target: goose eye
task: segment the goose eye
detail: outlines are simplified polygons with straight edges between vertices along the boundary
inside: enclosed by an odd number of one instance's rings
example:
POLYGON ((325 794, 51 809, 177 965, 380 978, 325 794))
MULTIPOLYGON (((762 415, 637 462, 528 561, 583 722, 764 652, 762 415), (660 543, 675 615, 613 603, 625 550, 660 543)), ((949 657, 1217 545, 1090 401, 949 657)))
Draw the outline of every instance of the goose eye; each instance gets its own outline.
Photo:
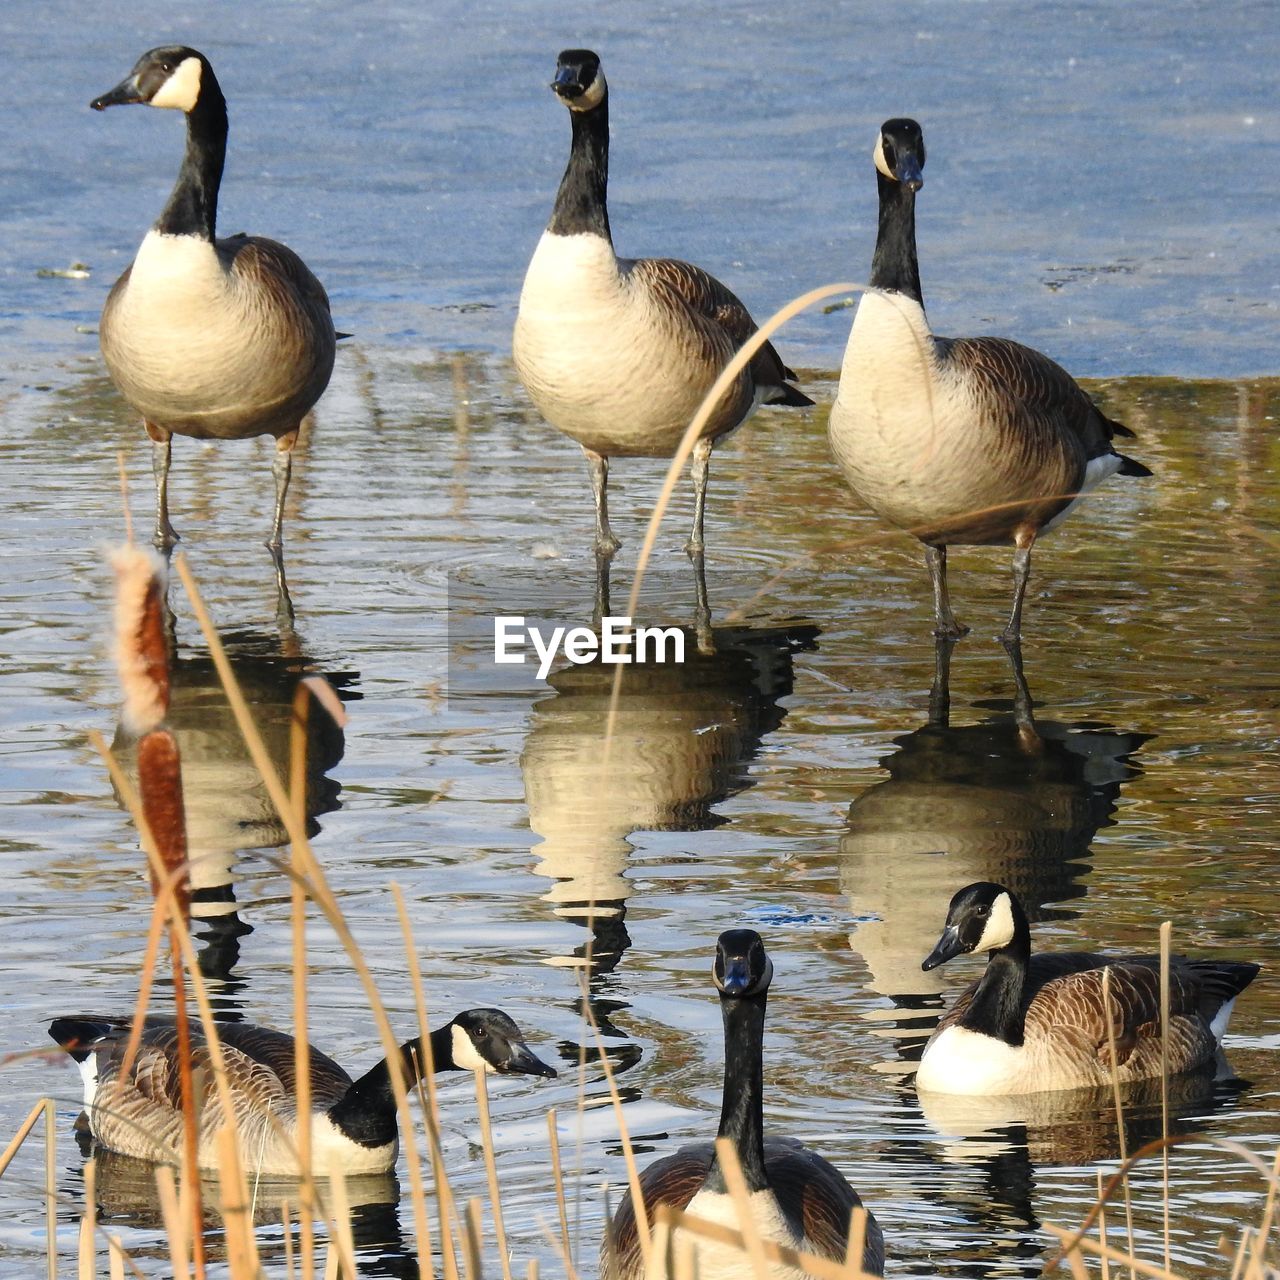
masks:
POLYGON ((173 72, 173 65, 170 61, 161 62, 161 70, 167 74, 173 72))

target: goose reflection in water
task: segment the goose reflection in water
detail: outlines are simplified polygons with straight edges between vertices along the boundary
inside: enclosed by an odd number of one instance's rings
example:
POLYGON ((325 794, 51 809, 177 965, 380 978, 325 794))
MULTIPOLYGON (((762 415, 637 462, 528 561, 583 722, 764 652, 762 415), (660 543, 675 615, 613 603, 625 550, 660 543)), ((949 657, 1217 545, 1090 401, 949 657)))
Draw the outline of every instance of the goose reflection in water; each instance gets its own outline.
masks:
MULTIPOLYGON (((344 1180, 358 1272, 361 1276, 417 1278, 419 1273, 413 1241, 405 1241, 400 1222, 401 1187, 394 1170, 383 1174, 351 1175, 344 1180)), ((94 1157, 96 1221, 106 1228, 128 1227, 146 1231, 163 1230, 166 1222, 157 1189, 155 1164, 94 1146, 87 1133, 77 1135, 84 1155, 94 1157)), ((294 1236, 293 1257, 297 1256, 297 1216, 300 1206, 297 1180, 255 1178, 250 1212, 255 1226, 281 1225, 284 1200, 288 1202, 294 1236)), ((220 1264, 227 1260, 227 1236, 222 1224, 222 1191, 217 1176, 209 1175, 200 1178, 206 1262, 220 1264)), ((257 1247, 264 1264, 283 1263, 287 1251, 279 1230, 258 1235, 257 1247)), ((83 1165, 78 1163, 67 1169, 66 1199, 75 1205, 84 1201, 83 1165)), ((324 1238, 325 1224, 322 1212, 315 1221, 319 1240, 324 1238)))
POLYGON ((625 902, 632 889, 624 874, 632 847, 627 838, 634 831, 699 831, 720 823, 713 806, 750 784, 743 766, 754 756, 764 736, 778 727, 786 713, 778 701, 792 691, 794 653, 813 646, 817 628, 801 625, 775 629, 716 628, 710 652, 685 644, 686 662, 620 666, 595 663, 565 668, 549 677, 550 693, 535 703, 521 762, 530 827, 539 836, 537 873, 556 882, 544 897, 559 916, 590 928, 591 938, 563 963, 587 963, 596 975, 612 971, 630 942, 625 927, 625 902), (605 732, 614 675, 623 672, 614 735, 606 758, 605 732))
MULTIPOLYGON (((165 723, 175 734, 180 752, 192 891, 191 904, 192 924, 203 944, 197 956, 205 976, 227 981, 239 958, 239 939, 252 928, 239 918, 232 872, 237 854, 245 850, 282 848, 289 840, 245 745, 210 656, 203 654, 181 654, 174 644, 170 657, 170 707, 165 723)), ((229 660, 279 776, 288 778, 292 703, 299 679, 316 671, 291 627, 278 636, 250 630, 223 636, 229 660)), ((325 712, 313 706, 307 720, 306 803, 308 833, 319 831, 318 816, 338 808, 340 784, 328 776, 344 755, 344 733, 325 712)), ((112 748, 136 784, 136 742, 120 725, 112 748)), ((358 676, 345 672, 324 675, 345 701, 361 696, 352 689, 358 676)))
POLYGON ((851 804, 839 848, 840 883, 859 922, 849 941, 870 969, 869 987, 906 1008, 935 1007, 935 995, 949 986, 946 976, 921 973, 920 960, 936 942, 937 925, 957 887, 975 880, 993 880, 1013 887, 1032 921, 1044 918, 1043 906, 1082 896, 1090 845, 1098 829, 1109 824, 1122 784, 1141 771, 1131 758, 1148 736, 1090 722, 1066 723, 1035 720, 1017 646, 1010 647, 1015 694, 1012 709, 972 725, 950 724, 949 667, 953 641, 939 639, 928 723, 894 740, 896 749, 880 761, 889 778, 863 791, 851 804))
MULTIPOLYGON (((1042 1275, 1045 1261, 1042 1223, 1077 1224, 1095 1193, 1093 1166, 1118 1160, 1163 1135, 1160 1080, 1146 1079, 1123 1084, 1124 1144, 1122 1149, 1111 1088, 1060 1090, 1013 1096, 918 1095, 926 1124, 943 1140, 927 1142, 918 1149, 937 1174, 914 1177, 914 1183, 950 1226, 951 1235, 966 1239, 966 1249, 951 1251, 939 1275, 1021 1275, 1031 1279, 1042 1275), (1071 1172, 1041 1175, 1054 1166, 1068 1166, 1071 1172)), ((1192 1134, 1209 1129, 1209 1117, 1232 1104, 1247 1087, 1220 1058, 1198 1070, 1169 1078, 1170 1135, 1192 1134)), ((1158 1176, 1159 1155, 1148 1161, 1146 1177, 1158 1176)), ((918 1098, 905 1083, 899 1087, 906 1105, 918 1098)), ((1112 1213, 1118 1212, 1120 1201, 1112 1197, 1112 1213)))

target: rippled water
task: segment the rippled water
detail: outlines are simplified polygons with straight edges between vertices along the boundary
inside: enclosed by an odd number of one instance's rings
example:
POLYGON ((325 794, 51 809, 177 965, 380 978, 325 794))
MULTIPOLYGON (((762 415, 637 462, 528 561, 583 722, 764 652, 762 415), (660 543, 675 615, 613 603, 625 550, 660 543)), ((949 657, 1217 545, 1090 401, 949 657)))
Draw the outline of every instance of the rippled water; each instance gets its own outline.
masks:
MULTIPOLYGON (((172 518, 276 752, 296 673, 324 672, 348 700, 345 736, 316 729, 311 784, 316 846, 399 1027, 413 1019, 389 882, 406 892, 435 1012, 499 1003, 565 1071, 556 1083, 503 1081, 492 1089, 512 1250, 557 1273, 543 1111, 559 1109, 577 1252, 592 1272, 605 1182, 625 1176, 597 1068, 580 1137, 574 1127, 582 965, 636 1135, 654 1152, 713 1130, 719 1108, 720 1024, 707 973, 716 932, 742 922, 764 932, 777 968, 767 1037, 768 1124, 808 1139, 861 1187, 884 1227, 895 1274, 1036 1275, 1050 1248, 1039 1224, 1078 1221, 1117 1138, 1105 1102, 922 1111, 908 1073, 943 999, 977 972, 972 964, 919 973, 952 889, 982 875, 1018 886, 1044 945, 1150 948, 1164 918, 1188 951, 1261 959, 1268 967, 1239 1004, 1228 1047, 1238 1080, 1188 1082, 1176 1126, 1199 1139, 1174 1158, 1174 1255, 1196 1274, 1217 1273, 1217 1238, 1259 1218, 1261 1182, 1210 1140, 1235 1137, 1265 1156, 1278 1140, 1274 900, 1280 630, 1279 383, 1241 377, 1275 368, 1277 118, 1267 85, 1276 42, 1262 7, 1238 3, 1207 26, 1198 7, 1000 5, 792 6, 763 16, 733 5, 565 20, 539 7, 227 6, 212 20, 140 4, 125 18, 18 2, 0 20, 32 122, 0 165, 7 243, 0 392, 9 537, 0 548, 0 869, 7 893, 3 1048, 38 1049, 52 1013, 132 999, 149 897, 134 833, 84 735, 91 726, 115 737, 116 682, 107 656, 110 583, 100 549, 123 532, 116 457, 123 452, 141 527, 151 514, 146 442, 104 378, 91 331, 104 292, 164 195, 177 160, 177 122, 157 112, 93 116, 84 108, 148 45, 177 34, 212 53, 231 97, 234 127, 223 225, 278 233, 302 250, 330 286, 349 343, 296 466, 285 531, 296 622, 281 624, 265 551, 271 486, 267 445, 175 446, 172 518), (917 546, 883 528, 844 493, 825 447, 825 414, 764 413, 714 459, 708 531, 716 656, 636 676, 622 699, 608 788, 599 781, 605 678, 589 666, 534 683, 488 673, 460 619, 555 592, 590 609, 589 498, 581 459, 530 410, 503 355, 521 272, 564 160, 564 118, 542 86, 560 45, 599 44, 615 91, 614 227, 626 249, 678 251, 718 270, 761 312, 806 285, 866 269, 873 217, 867 148, 879 118, 911 109, 931 139, 921 227, 926 291, 940 329, 1013 331, 1086 373, 1129 374, 1092 385, 1107 412, 1133 427, 1152 482, 1111 482, 1035 553, 1024 653, 1039 733, 1016 732, 1013 672, 993 636, 1008 609, 1005 552, 953 552, 953 599, 975 632, 951 655, 949 708, 937 697, 925 574, 917 546), (35 277, 75 258, 93 267, 88 281, 35 277)), ((175 725, 183 743, 193 842, 233 883, 208 889, 200 947, 223 1013, 279 1024, 289 993, 288 885, 274 861, 282 835, 252 781, 187 604, 178 595, 175 725)), ((84 1184, 71 1132, 79 1080, 65 1060, 23 1057, 5 1063, 0 1136, 48 1090, 59 1098, 59 1248, 69 1270, 84 1184)), ((353 1069, 375 1058, 373 1028, 337 944, 317 928, 311 961, 314 1040, 353 1069)), ((30 1276, 43 1266, 42 1154, 29 1145, 1 1180, 0 1275, 30 1276)), ((137 1169, 101 1169, 102 1214, 144 1261, 165 1253, 137 1169)), ((624 590, 661 469, 630 461, 615 468, 616 597, 624 590)), ((782 344, 825 407, 849 314, 801 319, 782 344)), ((461 1195, 485 1193, 474 1106, 465 1080, 445 1087, 446 1146, 461 1195)), ((655 583, 675 611, 692 602, 685 494, 657 549, 655 583)), ((409 1214, 367 1210, 362 1270, 401 1274, 409 1214)), ((1160 1197, 1154 1172, 1135 1184, 1137 1226, 1154 1242, 1160 1197)), ((1159 1131, 1158 1108, 1136 1097, 1129 1142, 1159 1131)))

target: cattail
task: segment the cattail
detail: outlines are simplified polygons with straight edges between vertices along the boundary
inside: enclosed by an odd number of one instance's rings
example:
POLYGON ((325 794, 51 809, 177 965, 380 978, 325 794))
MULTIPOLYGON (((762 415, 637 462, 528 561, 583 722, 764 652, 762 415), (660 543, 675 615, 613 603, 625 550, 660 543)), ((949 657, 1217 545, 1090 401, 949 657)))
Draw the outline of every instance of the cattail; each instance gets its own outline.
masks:
POLYGON ((130 544, 111 552, 111 561, 116 573, 116 658, 123 697, 121 720, 126 730, 139 736, 158 726, 167 713, 169 702, 169 666, 164 624, 165 562, 155 551, 130 544))

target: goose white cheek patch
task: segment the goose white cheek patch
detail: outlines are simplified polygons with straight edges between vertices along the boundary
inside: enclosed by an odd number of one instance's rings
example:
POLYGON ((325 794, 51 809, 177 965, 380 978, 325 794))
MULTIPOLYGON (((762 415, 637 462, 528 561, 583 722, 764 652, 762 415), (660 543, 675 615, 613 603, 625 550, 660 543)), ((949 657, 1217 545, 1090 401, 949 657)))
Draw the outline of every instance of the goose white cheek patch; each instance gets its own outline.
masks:
POLYGON ((184 59, 151 99, 149 105, 160 108, 170 108, 188 112, 193 109, 198 99, 201 85, 202 65, 198 58, 189 57, 184 59))
POLYGON ((877 138, 877 141, 873 153, 874 162, 878 171, 886 177, 892 179, 894 175, 889 168, 884 155, 883 144, 883 134, 877 138))
POLYGON ((567 103, 571 110, 580 111, 587 111, 597 106, 605 96, 606 86, 605 78, 602 72, 597 72, 596 76, 581 96, 567 103))
POLYGON ((1012 940, 1015 932, 1011 905, 1008 893, 1001 893, 992 904, 988 921, 975 950, 980 952, 1000 948, 1012 940))
POLYGON ((492 1072, 493 1068, 477 1051, 471 1038, 465 1030, 455 1025, 452 1029, 452 1054, 454 1062, 458 1067, 466 1070, 492 1072))

